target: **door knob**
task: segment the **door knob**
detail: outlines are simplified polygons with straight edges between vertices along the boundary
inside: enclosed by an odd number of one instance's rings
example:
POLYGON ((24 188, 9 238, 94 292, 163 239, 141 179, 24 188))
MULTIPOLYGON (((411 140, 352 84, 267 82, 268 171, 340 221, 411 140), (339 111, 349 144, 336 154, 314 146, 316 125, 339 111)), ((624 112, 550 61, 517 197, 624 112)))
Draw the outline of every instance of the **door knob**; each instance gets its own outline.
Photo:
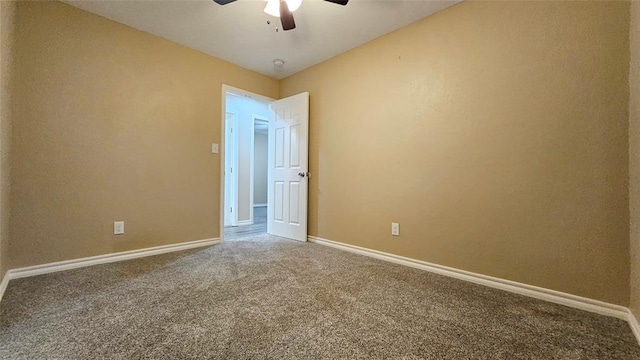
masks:
POLYGON ((298 173, 299 176, 304 178, 306 174, 303 172, 298 173))

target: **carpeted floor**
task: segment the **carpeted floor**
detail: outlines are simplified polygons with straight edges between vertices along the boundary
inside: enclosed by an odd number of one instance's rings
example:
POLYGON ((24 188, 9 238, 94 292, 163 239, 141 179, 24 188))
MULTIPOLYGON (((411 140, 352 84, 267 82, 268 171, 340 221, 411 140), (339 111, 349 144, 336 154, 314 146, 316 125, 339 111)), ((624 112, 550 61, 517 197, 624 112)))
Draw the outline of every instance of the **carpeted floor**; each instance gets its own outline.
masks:
POLYGON ((11 281, 0 306, 0 359, 9 359, 626 359, 640 359, 640 349, 627 324, 623 321, 544 302, 317 245, 261 236, 204 248, 11 281))

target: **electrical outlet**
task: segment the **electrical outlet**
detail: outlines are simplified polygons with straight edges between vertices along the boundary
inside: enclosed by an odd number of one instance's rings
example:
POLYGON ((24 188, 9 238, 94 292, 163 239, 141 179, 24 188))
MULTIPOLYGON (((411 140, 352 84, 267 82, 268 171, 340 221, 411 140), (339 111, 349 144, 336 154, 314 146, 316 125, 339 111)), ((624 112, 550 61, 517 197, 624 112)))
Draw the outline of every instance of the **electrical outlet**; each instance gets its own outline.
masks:
POLYGON ((114 222, 114 235, 119 235, 124 234, 124 221, 118 221, 114 222))
POLYGON ((391 230, 391 234, 394 236, 399 236, 399 223, 392 223, 391 230))
POLYGON ((213 143, 212 146, 212 153, 213 153, 217 154, 219 151, 219 145, 217 143, 213 143))

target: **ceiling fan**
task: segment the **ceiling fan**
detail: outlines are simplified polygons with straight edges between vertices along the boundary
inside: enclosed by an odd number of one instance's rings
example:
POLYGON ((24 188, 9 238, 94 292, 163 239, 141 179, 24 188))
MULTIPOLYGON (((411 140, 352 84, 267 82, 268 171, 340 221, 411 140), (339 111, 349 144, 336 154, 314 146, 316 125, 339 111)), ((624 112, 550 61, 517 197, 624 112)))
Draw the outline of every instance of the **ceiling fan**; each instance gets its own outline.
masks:
MULTIPOLYGON (((291 30, 296 27, 292 11, 293 13, 301 4, 303 0, 267 0, 267 4, 264 10, 267 13, 273 16, 280 17, 283 30, 291 30), (277 7, 279 2, 279 8, 277 7)), ((325 1, 341 5, 343 6, 347 4, 349 0, 323 0, 325 1)), ((237 0, 212 0, 220 5, 225 5, 237 0)))

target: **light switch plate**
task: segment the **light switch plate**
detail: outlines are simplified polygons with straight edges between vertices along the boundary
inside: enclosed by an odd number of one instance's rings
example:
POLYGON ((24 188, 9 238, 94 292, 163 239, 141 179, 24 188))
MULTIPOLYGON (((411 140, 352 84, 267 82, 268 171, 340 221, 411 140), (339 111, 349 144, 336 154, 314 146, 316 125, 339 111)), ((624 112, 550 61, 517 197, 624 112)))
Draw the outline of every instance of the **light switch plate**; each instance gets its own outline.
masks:
POLYGON ((212 153, 217 153, 215 154, 219 153, 219 145, 217 143, 213 143, 212 146, 212 153))
POLYGON ((114 235, 119 235, 124 234, 124 221, 118 221, 114 222, 114 235))

